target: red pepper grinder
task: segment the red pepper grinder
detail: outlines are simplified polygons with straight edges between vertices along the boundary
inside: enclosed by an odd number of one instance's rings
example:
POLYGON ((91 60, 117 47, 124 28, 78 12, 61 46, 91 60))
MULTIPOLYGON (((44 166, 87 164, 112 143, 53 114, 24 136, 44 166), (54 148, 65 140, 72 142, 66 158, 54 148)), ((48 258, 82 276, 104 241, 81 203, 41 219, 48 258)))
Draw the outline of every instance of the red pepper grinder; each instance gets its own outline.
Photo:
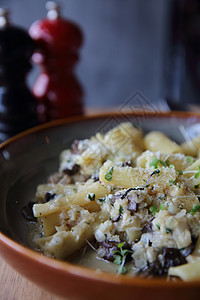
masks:
POLYGON ((60 7, 55 3, 50 1, 46 3, 47 13, 47 18, 42 20, 37 21, 32 24, 29 30, 30 36, 35 40, 36 46, 36 50, 32 58, 35 63, 41 65, 41 72, 33 86, 33 93, 38 101, 38 115, 41 123, 56 119, 83 114, 83 90, 74 73, 74 68, 79 58, 78 51, 83 41, 83 37, 81 31, 77 25, 65 19, 61 18, 60 13, 60 7))
POLYGON ((26 85, 26 76, 31 68, 30 60, 34 50, 34 43, 27 32, 23 29, 12 24, 9 19, 9 11, 4 9, 0 8, 0 143, 13 135, 38 124, 37 115, 37 105, 36 101, 26 85))

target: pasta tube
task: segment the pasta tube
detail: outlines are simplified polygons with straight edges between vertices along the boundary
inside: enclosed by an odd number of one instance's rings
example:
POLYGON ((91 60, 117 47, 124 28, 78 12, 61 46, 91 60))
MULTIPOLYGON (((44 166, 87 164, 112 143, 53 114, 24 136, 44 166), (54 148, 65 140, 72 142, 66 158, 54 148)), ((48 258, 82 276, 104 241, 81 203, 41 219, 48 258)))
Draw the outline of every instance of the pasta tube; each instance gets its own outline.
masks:
POLYGON ((146 149, 148 149, 151 151, 155 151, 153 152, 159 151, 163 153, 171 154, 174 153, 183 153, 183 149, 176 143, 170 139, 164 134, 162 132, 156 131, 152 131, 144 137, 144 141, 146 149))
MULTIPOLYGON (((145 182, 147 182, 152 173, 152 170, 148 169, 139 168, 125 167, 113 166, 112 162, 108 160, 104 164, 101 168, 100 171, 99 177, 101 182, 108 186, 128 188, 133 187, 143 187, 145 186, 145 182)), ((169 187, 171 182, 175 181, 177 176, 177 172, 173 169, 163 167, 163 168, 160 169, 158 176, 155 177, 156 183, 163 186, 164 187, 169 187)))

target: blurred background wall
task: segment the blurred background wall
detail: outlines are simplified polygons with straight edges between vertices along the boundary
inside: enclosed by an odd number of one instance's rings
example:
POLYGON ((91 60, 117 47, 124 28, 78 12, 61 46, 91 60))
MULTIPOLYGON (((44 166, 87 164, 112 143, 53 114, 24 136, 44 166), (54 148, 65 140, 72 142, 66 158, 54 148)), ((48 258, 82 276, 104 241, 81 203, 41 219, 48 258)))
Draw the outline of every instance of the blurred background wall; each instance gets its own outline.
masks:
MULTIPOLYGON (((150 101, 155 101, 162 96, 162 77, 164 49, 166 32, 166 24, 169 2, 168 0, 73 0, 59 0, 62 7, 63 15, 79 24, 84 32, 85 40, 84 45, 81 50, 81 60, 77 67, 77 71, 79 78, 85 89, 85 101, 86 105, 95 106, 105 106, 117 105, 125 101, 130 94, 137 90, 141 91, 150 101)), ((11 10, 11 21, 28 29, 35 20, 46 17, 45 0, 0 0, 0 6, 11 10)), ((29 78, 30 86, 34 80, 37 72, 33 70, 29 78)))
MULTIPOLYGON (((106 106, 119 105, 125 101, 129 95, 135 91, 141 91, 149 101, 155 102, 164 97, 163 76, 165 67, 167 39, 168 37, 170 0, 78 0, 60 0, 63 16, 72 20, 79 24, 84 32, 85 40, 84 44, 81 50, 81 60, 78 64, 76 71, 85 90, 85 101, 86 105, 95 106, 106 106)), ((22 26, 27 29, 36 20, 46 17, 45 0, 0 0, 0 7, 11 9, 11 18, 14 23, 22 26)), ((29 77, 29 84, 32 84, 36 76, 38 70, 34 69, 29 77)))

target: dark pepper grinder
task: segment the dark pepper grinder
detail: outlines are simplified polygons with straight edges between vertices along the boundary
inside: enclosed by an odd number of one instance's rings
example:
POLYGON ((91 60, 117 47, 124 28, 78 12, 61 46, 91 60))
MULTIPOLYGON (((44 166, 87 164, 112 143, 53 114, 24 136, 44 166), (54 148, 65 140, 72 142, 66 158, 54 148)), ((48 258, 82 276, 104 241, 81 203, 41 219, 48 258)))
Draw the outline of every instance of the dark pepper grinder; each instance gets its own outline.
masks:
POLYGON ((83 89, 74 73, 74 68, 79 58, 78 51, 83 41, 83 36, 81 30, 76 24, 61 17, 60 8, 56 3, 51 1, 46 4, 47 11, 47 16, 45 19, 34 22, 31 26, 29 32, 30 36, 35 40, 36 46, 36 50, 32 58, 35 63, 41 66, 41 72, 35 82, 32 90, 34 95, 38 101, 38 114, 41 123, 56 119, 83 114, 83 89))
POLYGON ((21 28, 11 25, 9 21, 9 11, 0 8, 0 142, 1 142, 14 135, 24 130, 34 126, 38 123, 36 100, 26 85, 25 78, 28 72, 31 68, 30 60, 34 49, 34 43, 26 31, 21 28))

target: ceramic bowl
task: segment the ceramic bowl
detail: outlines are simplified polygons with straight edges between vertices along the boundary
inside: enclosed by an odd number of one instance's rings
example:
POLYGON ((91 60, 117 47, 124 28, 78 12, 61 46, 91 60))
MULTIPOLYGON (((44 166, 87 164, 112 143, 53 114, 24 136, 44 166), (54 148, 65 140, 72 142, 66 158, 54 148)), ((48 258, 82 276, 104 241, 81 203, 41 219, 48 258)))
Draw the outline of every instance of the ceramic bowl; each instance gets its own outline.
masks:
POLYGON ((152 279, 132 278, 121 275, 110 274, 103 272, 98 272, 94 270, 49 258, 31 249, 27 236, 29 227, 22 215, 22 207, 32 200, 38 184, 44 182, 51 173, 55 172, 58 168, 60 152, 71 144, 73 140, 86 138, 97 132, 104 132, 123 121, 130 121, 142 127, 146 133, 151 130, 161 130, 178 142, 184 141, 184 131, 200 121, 200 115, 189 113, 145 113, 141 112, 134 114, 118 114, 76 118, 58 121, 31 129, 14 137, 0 145, 0 253, 8 263, 20 273, 37 284, 55 294, 70 299, 104 300, 141 299, 172 299, 199 299, 200 289, 200 282, 171 282, 161 279, 152 279))

